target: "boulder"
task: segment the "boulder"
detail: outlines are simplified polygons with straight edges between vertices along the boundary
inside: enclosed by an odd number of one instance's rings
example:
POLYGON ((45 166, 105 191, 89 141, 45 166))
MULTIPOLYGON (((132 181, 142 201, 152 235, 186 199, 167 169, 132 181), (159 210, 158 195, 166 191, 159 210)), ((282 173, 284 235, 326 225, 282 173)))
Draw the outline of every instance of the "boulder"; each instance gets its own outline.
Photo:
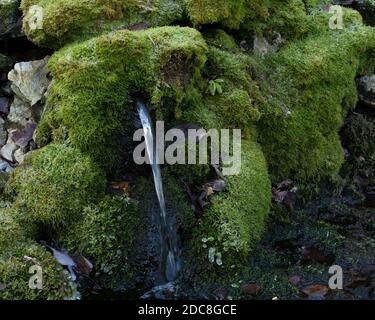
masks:
POLYGON ((15 152, 18 148, 18 147, 15 143, 11 142, 8 142, 7 144, 3 146, 0 150, 0 155, 6 160, 13 163, 15 162, 15 158, 14 156, 15 152))
POLYGON ((12 89, 19 98, 33 106, 42 99, 51 81, 48 78, 48 71, 46 67, 47 62, 49 57, 39 60, 24 62, 17 63, 12 71, 10 71, 8 75, 8 79, 12 82, 12 89))
POLYGON ((367 105, 373 107, 375 107, 375 75, 369 76, 365 76, 361 77, 358 81, 358 94, 361 101, 367 105))

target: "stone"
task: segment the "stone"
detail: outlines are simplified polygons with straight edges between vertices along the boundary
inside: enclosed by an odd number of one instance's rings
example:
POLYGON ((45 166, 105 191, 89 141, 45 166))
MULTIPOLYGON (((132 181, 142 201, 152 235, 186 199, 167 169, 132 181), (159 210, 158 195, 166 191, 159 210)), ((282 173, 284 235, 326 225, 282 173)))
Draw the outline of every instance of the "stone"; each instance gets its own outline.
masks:
POLYGON ((10 173, 13 169, 13 167, 7 162, 1 159, 0 160, 0 172, 10 173))
POLYGON ((22 164, 24 161, 26 155, 20 147, 19 149, 17 149, 14 153, 14 157, 15 161, 19 164, 22 164))
POLYGON ((358 93, 360 100, 361 101, 367 105, 373 107, 375 107, 375 75, 369 76, 365 76, 361 77, 358 81, 358 93))
POLYGON ((8 121, 23 127, 33 119, 31 108, 28 104, 21 100, 17 97, 15 97, 13 102, 11 105, 10 110, 8 116, 8 121))
POLYGON ((6 160, 13 163, 15 162, 14 152, 19 148, 18 147, 15 143, 11 142, 8 142, 7 144, 3 146, 0 150, 0 155, 6 160))
POLYGON ((10 99, 6 97, 0 97, 0 114, 7 115, 8 115, 9 111, 10 99))
POLYGON ((24 101, 28 103, 32 106, 41 101, 50 83, 48 76, 48 71, 46 65, 49 57, 48 56, 42 60, 38 60, 26 62, 22 62, 15 64, 14 69, 10 71, 8 75, 8 79, 12 82, 12 89, 17 96, 24 101))
POLYGON ((5 126, 5 121, 0 116, 0 147, 4 146, 6 144, 8 136, 5 126))
POLYGON ((0 39, 18 36, 22 34, 22 20, 21 13, 19 9, 20 0, 0 0, 0 39))

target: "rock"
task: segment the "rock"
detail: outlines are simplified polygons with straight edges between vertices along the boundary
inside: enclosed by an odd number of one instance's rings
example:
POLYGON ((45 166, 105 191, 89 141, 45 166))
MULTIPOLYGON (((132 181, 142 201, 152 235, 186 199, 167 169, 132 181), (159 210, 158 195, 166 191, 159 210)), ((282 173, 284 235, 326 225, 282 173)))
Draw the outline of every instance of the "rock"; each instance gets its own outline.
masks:
POLYGON ((9 111, 10 99, 6 97, 0 97, 0 114, 7 115, 8 115, 9 111))
POLYGON ((18 147, 15 143, 11 142, 9 142, 3 146, 0 150, 0 155, 6 160, 13 163, 16 161, 14 156, 15 152, 18 148, 18 147))
POLYGON ((33 106, 42 99, 51 81, 47 78, 48 72, 46 65, 49 57, 43 58, 45 59, 26 62, 21 62, 16 64, 13 70, 8 73, 8 78, 12 83, 12 89, 19 98, 33 106))
POLYGON ((3 160, 0 159, 0 172, 10 173, 13 169, 11 165, 7 162, 3 160))
POLYGON ((4 55, 0 54, 0 81, 3 81, 7 80, 7 73, 12 69, 14 62, 15 61, 11 58, 4 55))
POLYGON ((0 147, 4 146, 6 144, 8 135, 5 126, 5 122, 0 116, 0 147))
POLYGON ((13 142, 18 146, 22 148, 26 148, 31 140, 33 139, 33 136, 36 128, 36 124, 32 123, 27 123, 25 127, 21 129, 16 129, 12 130, 11 134, 12 142, 13 142))
POLYGON ((372 106, 370 107, 375 107, 375 75, 369 76, 365 76, 361 77, 358 81, 358 92, 360 100, 367 105, 372 106))
POLYGON ((13 37, 17 36, 22 34, 21 30, 22 24, 21 14, 19 8, 20 0, 0 0, 0 39, 4 38, 13 37))
POLYGON ((21 148, 17 149, 14 153, 14 156, 15 162, 19 163, 17 164, 22 164, 24 161, 26 154, 23 152, 21 148))
POLYGON ((31 108, 28 104, 21 100, 17 97, 15 97, 13 102, 11 105, 10 110, 8 116, 8 121, 21 126, 24 127, 28 123, 33 120, 33 118, 31 108))

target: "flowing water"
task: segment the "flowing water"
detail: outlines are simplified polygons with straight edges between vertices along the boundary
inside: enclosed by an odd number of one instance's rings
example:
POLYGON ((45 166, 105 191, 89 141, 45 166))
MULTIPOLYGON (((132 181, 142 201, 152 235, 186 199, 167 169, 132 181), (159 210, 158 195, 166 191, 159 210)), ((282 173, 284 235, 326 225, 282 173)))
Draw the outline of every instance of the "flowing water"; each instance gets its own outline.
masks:
POLYGON ((160 228, 162 241, 161 248, 161 267, 162 277, 164 280, 169 282, 175 280, 179 267, 177 256, 177 247, 176 242, 177 242, 169 224, 168 225, 167 213, 163 189, 160 167, 157 161, 156 142, 154 138, 155 136, 150 115, 143 101, 137 99, 137 108, 144 132, 146 148, 152 169, 156 193, 159 202, 160 210, 160 228))

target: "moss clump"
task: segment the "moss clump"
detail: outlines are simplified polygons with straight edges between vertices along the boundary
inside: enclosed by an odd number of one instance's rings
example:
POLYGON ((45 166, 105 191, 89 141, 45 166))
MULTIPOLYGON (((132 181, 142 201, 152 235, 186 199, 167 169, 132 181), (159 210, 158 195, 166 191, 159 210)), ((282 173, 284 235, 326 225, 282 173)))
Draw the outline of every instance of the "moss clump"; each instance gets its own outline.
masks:
POLYGON ((357 100, 355 78, 358 73, 364 72, 366 68, 371 69, 371 58, 375 53, 375 34, 371 28, 361 26, 353 29, 346 29, 341 32, 334 32, 324 35, 310 37, 304 40, 296 41, 275 54, 271 54, 261 62, 266 68, 261 70, 259 63, 255 69, 262 82, 262 89, 268 101, 261 110, 262 116, 258 126, 260 142, 267 158, 274 179, 279 180, 287 177, 307 181, 317 181, 324 177, 328 177, 337 173, 344 160, 338 133, 348 111, 354 107, 357 100))
POLYGON ((238 29, 241 23, 246 16, 249 9, 248 5, 249 1, 247 0, 237 0, 239 1, 231 0, 185 0, 187 11, 191 20, 194 25, 200 25, 207 24, 220 23, 226 27, 234 29, 238 29))
POLYGON ((34 152, 25 164, 14 171, 11 178, 9 187, 16 195, 12 210, 23 212, 20 217, 26 225, 29 223, 42 226, 48 230, 59 231, 61 227, 65 227, 82 216, 83 208, 96 200, 104 192, 105 184, 105 179, 103 173, 94 165, 88 157, 83 155, 77 150, 67 146, 58 144, 52 144, 42 149, 34 152))
POLYGON ((268 175, 266 163, 260 148, 255 142, 243 141, 242 146, 242 154, 241 173, 237 176, 231 176, 227 178, 227 191, 213 196, 210 200, 209 206, 205 209, 204 214, 193 230, 193 240, 188 245, 191 256, 195 274, 200 276, 200 281, 214 283, 218 281, 223 283, 232 277, 243 265, 250 252, 259 240, 264 230, 269 209, 271 197, 270 193, 271 187, 268 175))
MULTIPOLYGON (((237 46, 230 50, 224 48, 224 50, 214 46, 210 46, 207 56, 207 62, 203 71, 204 76, 206 80, 201 85, 203 93, 200 99, 195 99, 193 102, 188 100, 182 111, 182 120, 195 123, 206 129, 217 128, 242 129, 245 135, 250 136, 255 135, 254 130, 254 125, 259 119, 260 115, 259 108, 263 99, 257 83, 250 77, 250 68, 252 60, 250 57, 240 52, 237 46), (217 88, 214 92, 211 87, 214 85, 217 88)), ((209 42, 213 40, 210 37, 209 42)))
POLYGON ((81 1, 69 0, 22 0, 21 7, 24 13, 23 27, 29 39, 37 44, 54 48, 58 48, 70 42, 85 39, 118 29, 131 28, 137 28, 137 24, 146 24, 152 26, 160 26, 172 24, 176 20, 182 19, 183 13, 182 0, 175 1, 171 0, 117 0, 113 1, 107 0, 85 0, 81 1), (35 22, 41 24, 35 28, 35 22))
POLYGON ((18 245, 13 243, 10 250, 0 253, 0 283, 5 286, 0 292, 0 300, 61 300, 72 296, 74 290, 72 284, 69 279, 68 273, 60 266, 50 253, 40 246, 32 242, 25 242, 18 245), (29 284, 30 279, 35 273, 29 273, 31 266, 37 266, 41 267, 43 288, 41 290, 37 289, 30 289, 29 284))
POLYGON ((87 154, 108 173, 113 173, 124 165, 125 161, 132 159, 131 146, 134 107, 130 97, 134 94, 141 92, 149 96, 155 105, 160 103, 163 96, 173 97, 178 100, 185 95, 185 90, 205 62, 206 45, 200 34, 195 29, 175 27, 164 27, 141 31, 132 31, 122 30, 62 49, 51 58, 49 64, 54 80, 47 103, 47 110, 37 131, 37 140, 42 145, 50 141, 52 131, 60 127, 67 131, 71 144, 87 154))
POLYGON ((139 213, 136 204, 125 197, 115 196, 116 197, 106 196, 96 206, 92 205, 85 208, 83 212, 84 219, 67 233, 63 235, 61 239, 62 245, 70 251, 68 252, 81 254, 88 258, 94 263, 96 274, 101 284, 107 288, 115 288, 120 284, 128 284, 134 275, 135 267, 131 258, 133 253, 136 237, 139 230, 139 213))
POLYGON ((6 208, 0 210, 0 252, 3 253, 10 248, 15 247, 17 243, 21 242, 25 240, 24 229, 15 221, 8 208, 6 208))

